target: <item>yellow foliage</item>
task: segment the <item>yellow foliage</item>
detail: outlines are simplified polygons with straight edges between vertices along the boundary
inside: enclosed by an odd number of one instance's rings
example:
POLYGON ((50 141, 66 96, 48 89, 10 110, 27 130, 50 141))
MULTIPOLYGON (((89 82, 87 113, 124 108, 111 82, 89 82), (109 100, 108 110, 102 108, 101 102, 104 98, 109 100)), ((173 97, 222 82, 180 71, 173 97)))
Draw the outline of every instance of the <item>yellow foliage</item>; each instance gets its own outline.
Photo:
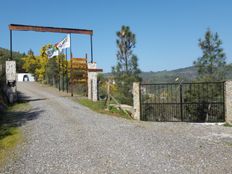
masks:
POLYGON ((23 64, 22 68, 27 72, 32 73, 34 73, 36 64, 36 59, 32 51, 30 50, 28 53, 28 55, 22 58, 23 64))
POLYGON ((40 51, 40 56, 38 56, 36 57, 37 65, 36 69, 35 70, 35 74, 38 79, 37 80, 41 82, 42 81, 44 80, 46 71, 46 67, 48 60, 48 58, 46 52, 47 48, 51 47, 50 46, 50 44, 43 46, 40 51))
MULTIPOLYGON (((28 56, 22 57, 23 63, 23 69, 27 72, 34 74, 38 81, 42 82, 45 78, 48 68, 48 57, 46 52, 48 48, 49 48, 53 45, 50 44, 46 44, 48 45, 44 45, 40 50, 40 55, 38 56, 34 56, 34 54, 30 49, 27 55, 28 56)), ((54 57, 56 64, 61 67, 59 67, 60 73, 65 72, 66 72, 67 68, 66 68, 68 64, 68 67, 70 67, 70 61, 67 62, 65 59, 65 55, 64 54, 60 54, 59 56, 54 57)), ((51 71, 51 69, 55 71, 59 71, 55 69, 52 69, 51 66, 49 70, 51 71)))

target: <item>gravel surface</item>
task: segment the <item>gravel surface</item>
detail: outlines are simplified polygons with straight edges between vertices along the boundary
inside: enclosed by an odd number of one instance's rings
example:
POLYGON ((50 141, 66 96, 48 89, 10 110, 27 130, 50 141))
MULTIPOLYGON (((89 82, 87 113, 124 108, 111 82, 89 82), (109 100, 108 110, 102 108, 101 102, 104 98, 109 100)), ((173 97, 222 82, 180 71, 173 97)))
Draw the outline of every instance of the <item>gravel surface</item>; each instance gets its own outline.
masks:
POLYGON ((134 121, 96 113, 74 102, 64 93, 58 93, 56 89, 51 88, 47 88, 36 83, 18 83, 18 89, 26 96, 30 96, 29 100, 32 107, 29 117, 21 127, 25 137, 25 142, 16 148, 7 165, 0 170, 0 173, 30 174, 39 173, 44 174, 51 173, 57 174, 86 173, 90 174, 103 173, 166 173, 226 173, 232 173, 232 128, 216 125, 211 125, 184 123, 158 123, 134 121))

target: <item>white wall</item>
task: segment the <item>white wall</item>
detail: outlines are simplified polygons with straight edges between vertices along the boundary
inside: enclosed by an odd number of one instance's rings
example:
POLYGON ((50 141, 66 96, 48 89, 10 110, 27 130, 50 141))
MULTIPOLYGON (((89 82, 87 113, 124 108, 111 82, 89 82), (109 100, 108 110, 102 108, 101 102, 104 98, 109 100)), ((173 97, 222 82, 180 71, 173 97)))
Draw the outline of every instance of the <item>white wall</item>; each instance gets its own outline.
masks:
POLYGON ((34 76, 30 73, 18 73, 17 76, 17 81, 22 82, 23 80, 24 75, 27 75, 29 77, 29 81, 32 82, 36 81, 35 80, 34 76))

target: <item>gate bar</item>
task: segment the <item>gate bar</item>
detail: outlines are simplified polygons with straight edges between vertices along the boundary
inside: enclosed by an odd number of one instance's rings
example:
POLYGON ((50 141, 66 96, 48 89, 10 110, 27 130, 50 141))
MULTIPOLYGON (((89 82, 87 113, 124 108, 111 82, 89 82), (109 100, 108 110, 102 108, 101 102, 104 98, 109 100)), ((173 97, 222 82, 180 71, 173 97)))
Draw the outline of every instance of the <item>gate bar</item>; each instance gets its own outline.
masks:
POLYGON ((180 84, 180 103, 181 117, 181 121, 183 121, 183 106, 182 93, 182 84, 180 84))
POLYGON ((80 29, 68 28, 52 27, 39 26, 25 25, 14 24, 10 24, 9 27, 10 30, 28 31, 47 32, 64 33, 65 33, 69 34, 67 33, 84 34, 91 35, 93 34, 93 30, 80 29))
POLYGON ((91 63, 93 63, 93 36, 92 38, 93 35, 91 33, 90 37, 91 51, 91 63))

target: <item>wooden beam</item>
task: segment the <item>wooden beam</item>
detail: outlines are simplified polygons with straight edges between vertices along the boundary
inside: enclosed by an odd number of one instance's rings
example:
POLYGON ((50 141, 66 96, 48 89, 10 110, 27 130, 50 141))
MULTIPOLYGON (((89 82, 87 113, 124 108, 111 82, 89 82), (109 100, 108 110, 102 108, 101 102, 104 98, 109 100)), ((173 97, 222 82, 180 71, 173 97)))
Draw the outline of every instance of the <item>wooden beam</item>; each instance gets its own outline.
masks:
POLYGON ((88 69, 88 72, 103 72, 103 69, 88 69))
POLYGON ((44 32, 48 32, 63 33, 67 33, 82 34, 91 35, 93 34, 93 30, 80 29, 68 28, 51 27, 39 26, 24 25, 14 24, 10 24, 9 26, 9 30, 14 30, 25 31, 29 31, 44 32))

